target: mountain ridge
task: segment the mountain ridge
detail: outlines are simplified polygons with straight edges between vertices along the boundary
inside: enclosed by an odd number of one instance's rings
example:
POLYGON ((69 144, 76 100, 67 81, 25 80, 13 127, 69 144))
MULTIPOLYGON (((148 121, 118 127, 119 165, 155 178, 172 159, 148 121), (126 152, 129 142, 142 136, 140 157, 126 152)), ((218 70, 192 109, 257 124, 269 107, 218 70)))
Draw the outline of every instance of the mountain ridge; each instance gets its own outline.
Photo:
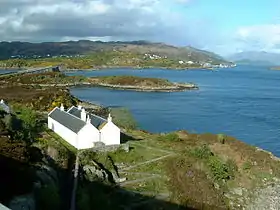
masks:
POLYGON ((238 63, 242 63, 260 65, 280 65, 280 54, 278 53, 274 53, 263 51, 244 51, 246 52, 242 52, 230 55, 231 56, 227 56, 227 59, 234 62, 238 63))
POLYGON ((87 55, 92 53, 108 51, 133 52, 134 53, 143 54, 147 53, 156 54, 162 56, 166 56, 172 59, 184 60, 188 59, 197 62, 208 62, 216 64, 225 63, 231 63, 219 55, 214 53, 194 48, 189 46, 183 47, 179 47, 159 42, 152 42, 143 40, 133 41, 114 41, 106 42, 100 41, 80 40, 77 41, 53 42, 34 43, 17 41, 11 42, 0 42, 0 59, 3 60, 13 58, 33 58, 34 55, 42 57, 54 56, 67 55, 87 55))

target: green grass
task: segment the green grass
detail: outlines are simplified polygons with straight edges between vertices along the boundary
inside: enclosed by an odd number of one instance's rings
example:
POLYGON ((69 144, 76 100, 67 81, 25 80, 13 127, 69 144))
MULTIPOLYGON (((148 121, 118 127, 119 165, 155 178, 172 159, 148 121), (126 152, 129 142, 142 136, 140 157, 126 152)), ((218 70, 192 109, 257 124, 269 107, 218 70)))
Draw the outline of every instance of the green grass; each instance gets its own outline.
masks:
POLYGON ((77 150, 78 151, 75 147, 71 145, 63 139, 58 135, 55 133, 51 131, 47 131, 48 135, 50 135, 59 145, 63 147, 69 151, 74 154, 77 154, 77 150))
POLYGON ((136 183, 130 185, 126 185, 125 188, 125 189, 132 190, 140 192, 146 192, 153 193, 149 196, 153 195, 156 195, 162 192, 167 192, 168 190, 166 186, 166 180, 163 178, 153 177, 155 178, 152 178, 142 182, 136 183))

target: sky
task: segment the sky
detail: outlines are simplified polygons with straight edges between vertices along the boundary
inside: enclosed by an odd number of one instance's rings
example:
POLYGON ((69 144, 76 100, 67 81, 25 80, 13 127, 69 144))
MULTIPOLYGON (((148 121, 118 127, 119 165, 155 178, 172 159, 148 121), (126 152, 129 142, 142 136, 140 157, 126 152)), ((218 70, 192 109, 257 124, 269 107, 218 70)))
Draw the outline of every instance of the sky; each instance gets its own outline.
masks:
POLYGON ((224 56, 237 52, 250 51, 280 52, 280 0, 274 0, 0 0, 0 41, 21 41, 38 42, 51 41, 86 40, 117 41, 146 40, 154 42, 162 42, 178 46, 192 46, 197 48, 214 52, 224 56))

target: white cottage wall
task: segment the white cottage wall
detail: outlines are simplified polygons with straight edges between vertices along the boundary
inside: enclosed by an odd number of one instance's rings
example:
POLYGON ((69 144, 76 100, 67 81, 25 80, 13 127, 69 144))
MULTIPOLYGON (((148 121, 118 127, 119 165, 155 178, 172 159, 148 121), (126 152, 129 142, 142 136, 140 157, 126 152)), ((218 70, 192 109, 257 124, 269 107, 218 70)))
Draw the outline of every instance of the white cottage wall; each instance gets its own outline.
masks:
POLYGON ((120 144, 120 129, 113 123, 109 121, 100 131, 101 133, 101 141, 107 145, 115 145, 120 144))
POLYGON ((86 149, 91 148, 95 145, 92 143, 97 142, 100 140, 100 135, 99 130, 95 128, 92 124, 86 124, 78 133, 78 149, 86 149))
POLYGON ((48 117, 48 125, 49 129, 53 130, 56 133, 66 141, 70 144, 75 147, 77 147, 77 143, 78 137, 76 133, 70 130, 61 124, 50 117, 48 117))

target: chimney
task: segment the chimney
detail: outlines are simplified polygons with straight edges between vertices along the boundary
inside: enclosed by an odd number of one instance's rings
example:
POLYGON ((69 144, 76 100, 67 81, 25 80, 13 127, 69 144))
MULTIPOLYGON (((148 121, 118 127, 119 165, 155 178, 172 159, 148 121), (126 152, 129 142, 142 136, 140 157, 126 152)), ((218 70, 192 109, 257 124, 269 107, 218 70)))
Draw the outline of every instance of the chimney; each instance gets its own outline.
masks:
POLYGON ((89 124, 91 123, 91 120, 88 114, 87 116, 86 123, 89 124))
POLYGON ((81 110, 82 108, 82 106, 80 105, 78 105, 78 110, 81 110))
POLYGON ((60 109, 62 111, 64 111, 64 107, 63 104, 61 104, 60 109))
POLYGON ((82 120, 86 122, 87 118, 87 116, 86 112, 84 108, 82 108, 81 111, 81 120, 82 120))
POLYGON ((110 112, 107 119, 108 122, 112 122, 112 118, 110 112))

